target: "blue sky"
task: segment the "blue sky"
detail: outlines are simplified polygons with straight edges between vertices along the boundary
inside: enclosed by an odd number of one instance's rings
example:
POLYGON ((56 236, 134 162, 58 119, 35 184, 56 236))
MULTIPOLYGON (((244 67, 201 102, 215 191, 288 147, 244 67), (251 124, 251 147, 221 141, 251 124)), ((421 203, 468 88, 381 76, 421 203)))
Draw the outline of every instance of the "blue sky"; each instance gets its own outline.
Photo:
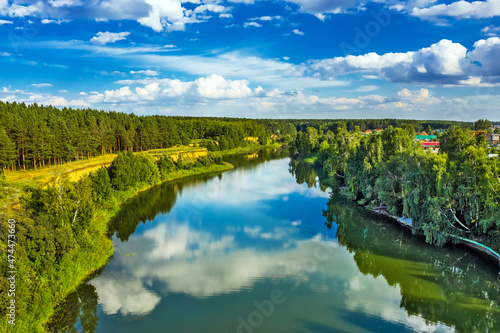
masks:
POLYGON ((500 49, 500 0, 473 1, 400 0, 298 0, 278 1, 256 0, 18 0, 12 1, 0 0, 0 100, 53 105, 59 107, 90 108, 147 114, 265 118, 374 118, 443 119, 469 121, 485 118, 499 121, 500 49))

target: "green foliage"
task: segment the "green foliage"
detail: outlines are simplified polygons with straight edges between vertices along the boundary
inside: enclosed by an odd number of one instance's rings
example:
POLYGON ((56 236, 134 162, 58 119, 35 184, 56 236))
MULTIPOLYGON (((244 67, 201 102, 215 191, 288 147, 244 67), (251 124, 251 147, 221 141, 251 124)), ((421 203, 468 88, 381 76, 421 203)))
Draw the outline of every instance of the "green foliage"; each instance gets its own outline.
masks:
POLYGON ((490 130, 490 129, 492 125, 491 121, 490 121, 486 119, 480 119, 476 121, 473 126, 474 130, 490 130))
POLYGON ((157 166, 159 171, 160 176, 162 180, 166 180, 169 173, 174 170, 176 166, 173 160, 170 156, 170 155, 165 154, 161 156, 160 157, 157 162, 157 166))
MULTIPOLYGON (((388 212, 396 216, 405 216, 412 220, 414 232, 422 232, 430 243, 441 245, 450 240, 453 235, 465 237, 479 237, 498 234, 500 227, 500 163, 498 158, 488 158, 490 150, 483 136, 474 137, 468 130, 458 126, 450 126, 446 132, 440 136, 441 154, 426 153, 415 139, 413 127, 406 123, 403 128, 395 128, 390 125, 380 133, 375 133, 362 137, 355 133, 351 133, 339 122, 334 134, 330 133, 319 138, 321 143, 317 157, 316 164, 322 167, 327 177, 336 176, 339 184, 345 186, 350 197, 360 204, 370 206, 384 206, 388 212)), ((306 147, 309 127, 298 133, 295 143, 295 151, 301 152, 300 147, 306 147)), ((347 122, 347 128, 355 127, 354 123, 347 122)))
POLYGON ((109 176, 108 169, 103 167, 93 172, 89 175, 92 185, 93 201, 97 204, 104 204, 111 200, 112 196, 113 196, 112 189, 111 181, 109 176))
POLYGON ((10 166, 16 160, 17 154, 16 150, 15 145, 10 139, 3 128, 0 128, 0 171, 3 171, 3 169, 10 166))

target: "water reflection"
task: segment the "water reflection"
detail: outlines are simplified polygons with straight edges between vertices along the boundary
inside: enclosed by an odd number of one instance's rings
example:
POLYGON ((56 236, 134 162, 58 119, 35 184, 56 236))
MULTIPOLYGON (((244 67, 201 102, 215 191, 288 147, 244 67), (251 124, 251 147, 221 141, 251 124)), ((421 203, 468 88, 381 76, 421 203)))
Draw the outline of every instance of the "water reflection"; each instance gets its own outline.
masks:
POLYGON ((250 326, 256 303, 267 301, 274 290, 282 292, 284 303, 276 305, 272 315, 262 317, 262 324, 248 327, 255 332, 397 332, 498 331, 498 305, 499 289, 495 273, 486 262, 468 252, 454 248, 438 249, 426 245, 418 238, 338 197, 332 197, 317 185, 317 176, 309 166, 284 159, 272 161, 272 154, 261 154, 249 159, 241 156, 232 158, 247 166, 216 176, 205 176, 163 185, 127 202, 113 224, 115 255, 103 272, 70 296, 59 312, 51 328, 70 327, 66 332, 161 332, 232 332, 244 332, 240 319, 250 326), (292 175, 286 172, 288 166, 292 175))
MULTIPOLYGON (((351 252, 358 268, 361 273, 375 277, 383 277, 387 284, 398 288, 401 295, 400 305, 408 314, 421 316, 429 321, 444 323, 455 328, 461 332, 485 332, 500 331, 500 284, 497 278, 496 264, 464 249, 451 246, 440 248, 430 247, 420 238, 412 235, 406 230, 360 208, 335 195, 328 203, 328 209, 324 212, 327 228, 336 227, 337 241, 351 252)), ((374 309, 378 308, 378 299, 372 304, 367 303, 363 305, 368 312, 370 307, 374 309)))

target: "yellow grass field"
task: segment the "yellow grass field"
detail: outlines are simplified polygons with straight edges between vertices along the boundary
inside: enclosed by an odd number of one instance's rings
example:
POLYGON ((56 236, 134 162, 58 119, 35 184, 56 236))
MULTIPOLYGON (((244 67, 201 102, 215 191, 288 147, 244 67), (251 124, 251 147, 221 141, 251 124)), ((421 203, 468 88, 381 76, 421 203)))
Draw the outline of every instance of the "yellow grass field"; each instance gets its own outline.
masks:
MULTIPOLYGON (((75 181, 92 171, 96 170, 100 168, 109 166, 117 154, 109 154, 83 160, 70 162, 60 165, 48 166, 44 168, 15 171, 6 171, 6 178, 9 183, 23 186, 32 183, 36 183, 44 185, 57 175, 67 175, 71 181, 75 181)), ((209 154, 206 148, 182 146, 177 146, 171 148, 151 150, 135 154, 146 154, 150 155, 156 159, 161 155, 165 154, 169 154, 175 162, 181 155, 188 160, 194 160, 201 156, 209 154)))

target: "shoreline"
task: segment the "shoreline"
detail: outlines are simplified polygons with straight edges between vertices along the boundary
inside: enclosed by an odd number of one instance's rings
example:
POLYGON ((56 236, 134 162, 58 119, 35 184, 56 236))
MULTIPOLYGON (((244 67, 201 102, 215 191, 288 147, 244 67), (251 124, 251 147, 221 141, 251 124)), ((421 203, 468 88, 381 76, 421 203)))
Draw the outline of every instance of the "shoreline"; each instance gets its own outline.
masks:
MULTIPOLYGON (((455 236, 451 238, 459 239, 456 244, 459 244, 482 255, 487 256, 489 260, 495 260, 497 263, 499 271, 498 273, 500 274, 500 255, 495 251, 489 247, 476 241, 461 237, 455 236)), ((389 213, 383 208, 375 208, 371 209, 366 209, 377 214, 387 217, 401 226, 410 230, 413 231, 413 228, 411 224, 403 220, 403 217, 398 217, 389 213)), ((415 235, 423 236, 422 234, 418 233, 415 235)))

